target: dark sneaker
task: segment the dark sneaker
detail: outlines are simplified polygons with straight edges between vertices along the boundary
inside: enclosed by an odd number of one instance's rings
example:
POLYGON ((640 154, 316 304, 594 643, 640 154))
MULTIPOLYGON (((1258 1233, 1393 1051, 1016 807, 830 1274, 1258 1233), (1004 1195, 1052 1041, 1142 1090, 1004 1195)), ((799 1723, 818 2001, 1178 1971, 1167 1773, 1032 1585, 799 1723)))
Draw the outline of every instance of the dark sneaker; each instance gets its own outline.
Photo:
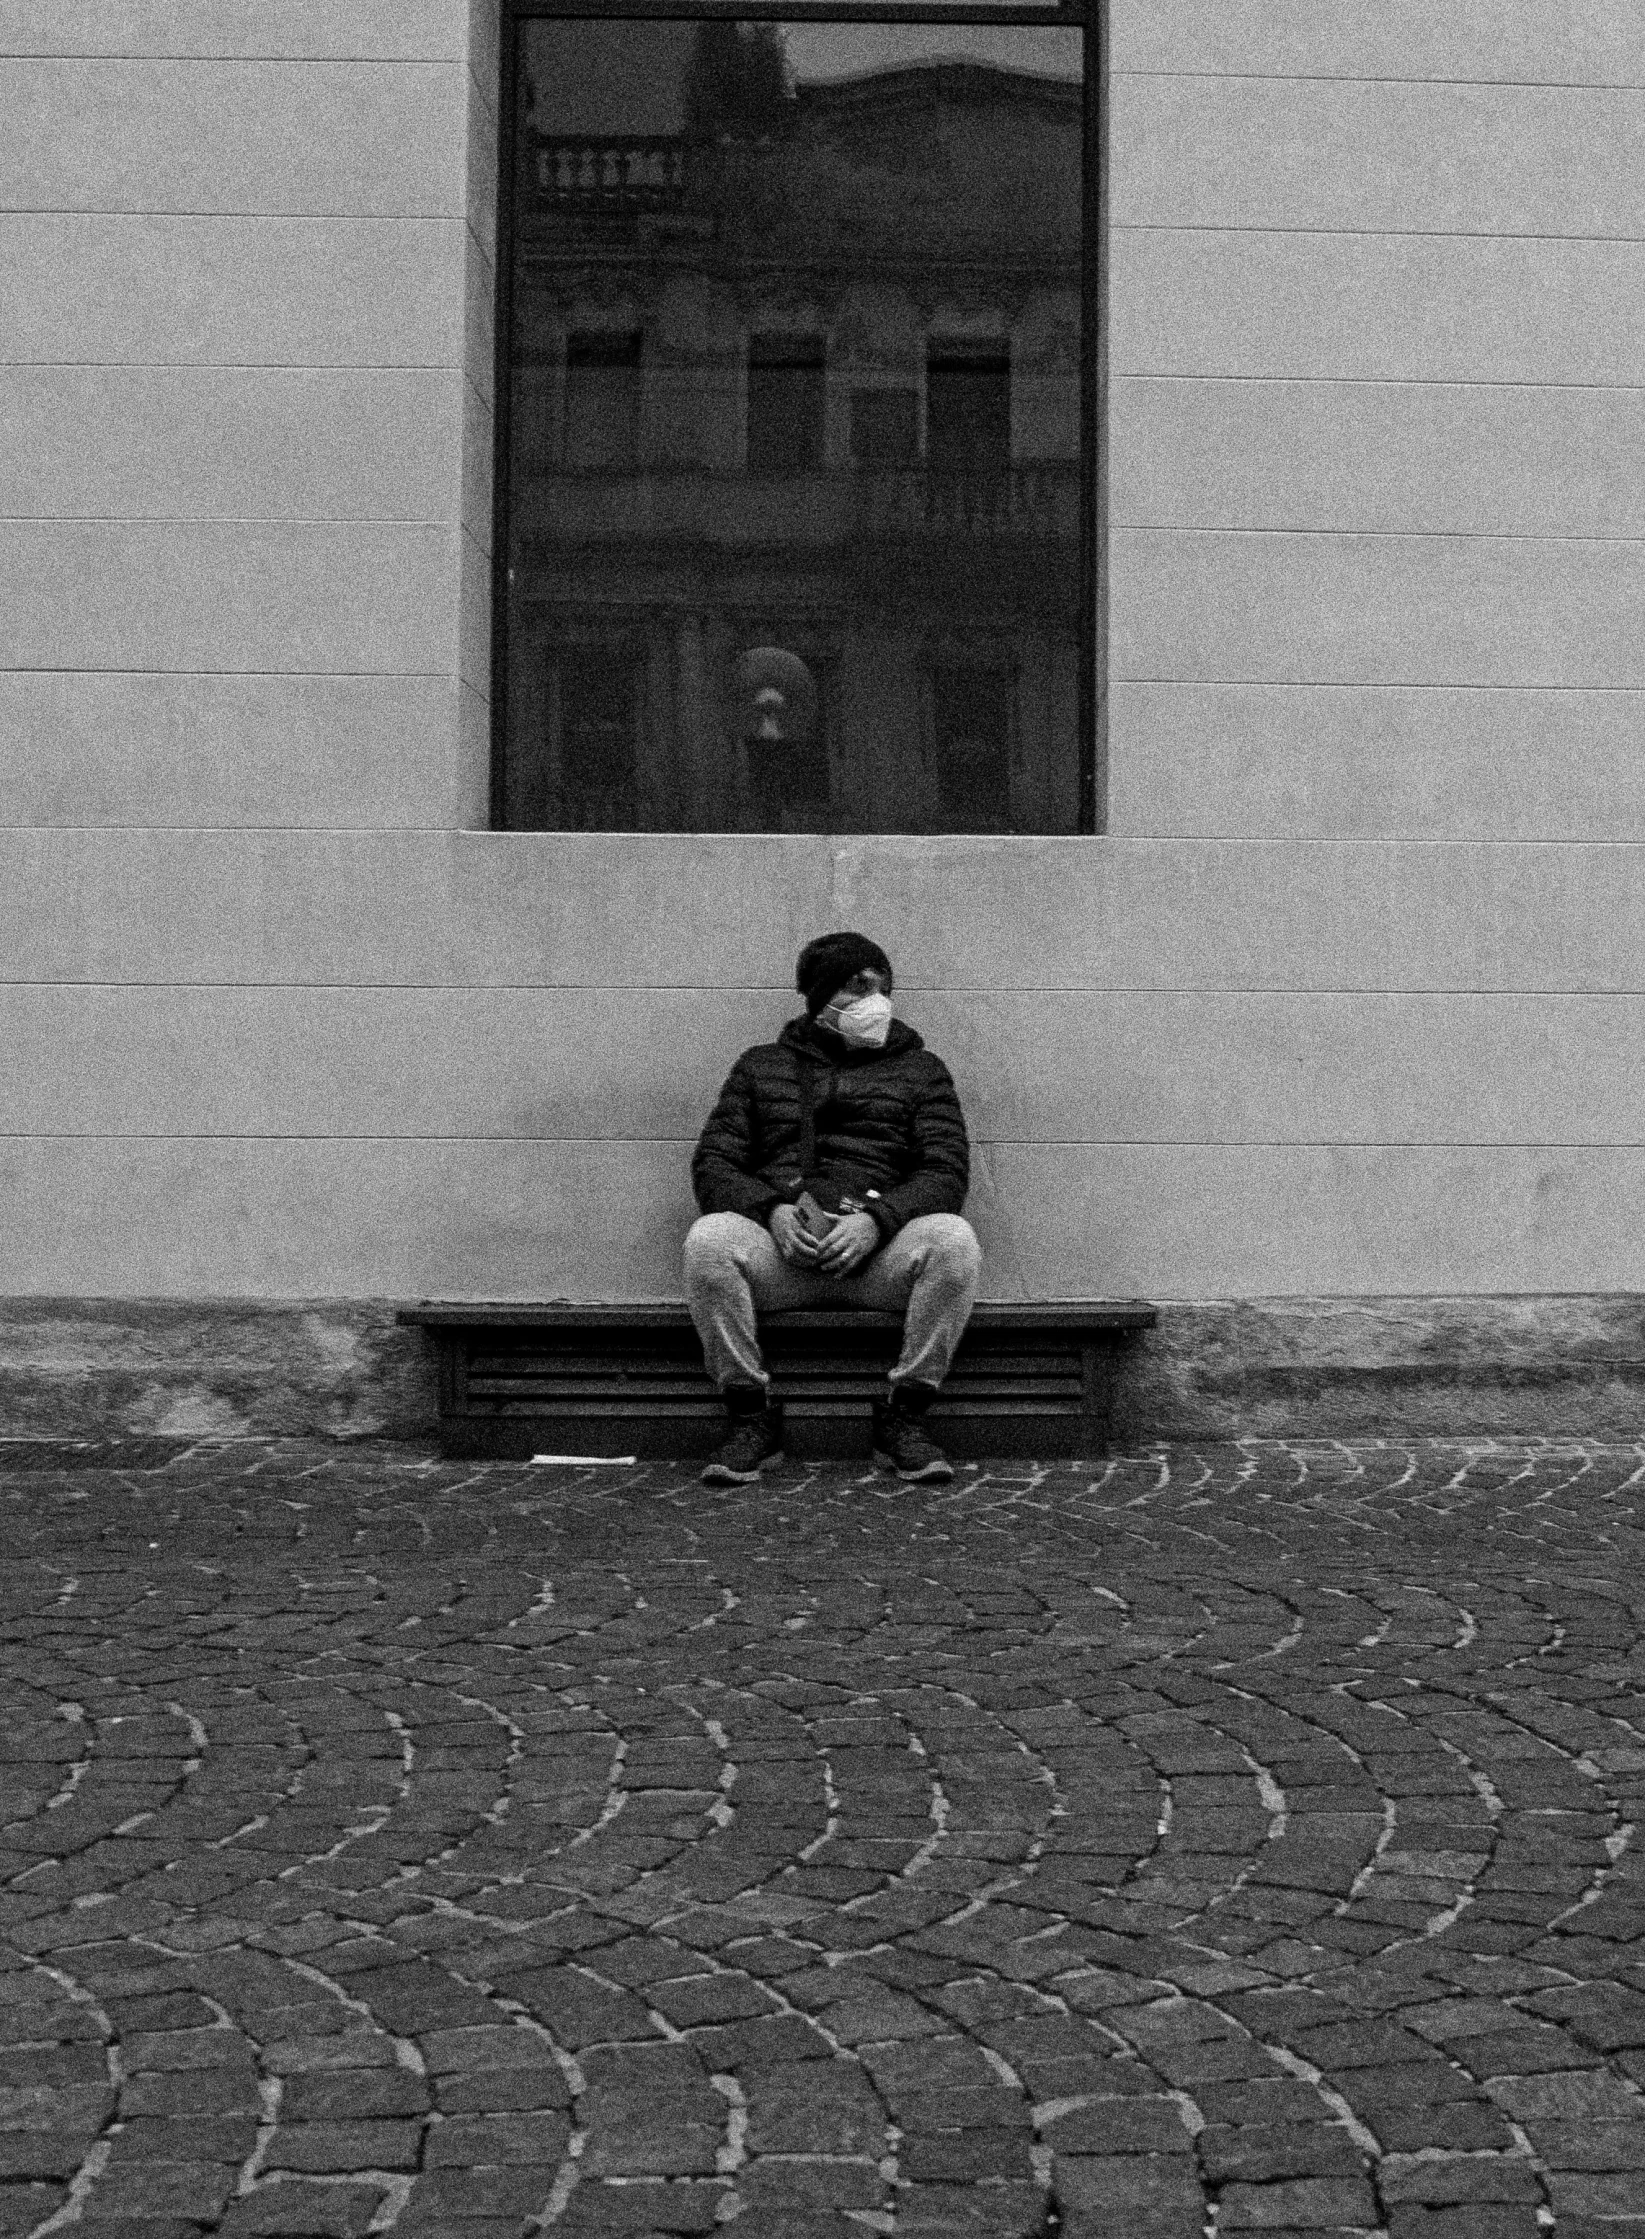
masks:
POLYGON ((946 1482, 955 1475, 950 1461, 915 1414, 898 1409, 892 1402, 875 1402, 873 1413, 873 1447, 875 1460, 894 1469, 901 1480, 912 1482, 946 1482))
POLYGON ((757 1411, 734 1414, 730 1431, 703 1469, 700 1477, 704 1483, 740 1484, 756 1481, 763 1467, 783 1459, 783 1419, 781 1406, 773 1404, 757 1411))

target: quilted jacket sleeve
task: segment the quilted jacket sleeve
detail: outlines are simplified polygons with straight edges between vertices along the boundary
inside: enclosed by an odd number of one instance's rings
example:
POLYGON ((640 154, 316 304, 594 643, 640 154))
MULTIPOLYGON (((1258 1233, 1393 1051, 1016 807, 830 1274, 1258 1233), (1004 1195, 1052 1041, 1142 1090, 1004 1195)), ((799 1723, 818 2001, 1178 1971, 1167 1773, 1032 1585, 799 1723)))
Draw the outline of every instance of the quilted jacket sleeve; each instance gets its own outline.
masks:
POLYGON ((692 1183, 701 1213, 735 1211, 764 1224, 782 1195, 757 1173, 760 1154, 756 1086, 753 1071, 744 1057, 733 1067, 703 1128, 692 1161, 692 1183))
POLYGON ((969 1183, 969 1140, 963 1113, 951 1075, 939 1059, 924 1052, 911 1120, 911 1133, 917 1161, 908 1179, 883 1193, 875 1208, 876 1216, 888 1239, 911 1219, 933 1213, 959 1213, 963 1207, 969 1183))

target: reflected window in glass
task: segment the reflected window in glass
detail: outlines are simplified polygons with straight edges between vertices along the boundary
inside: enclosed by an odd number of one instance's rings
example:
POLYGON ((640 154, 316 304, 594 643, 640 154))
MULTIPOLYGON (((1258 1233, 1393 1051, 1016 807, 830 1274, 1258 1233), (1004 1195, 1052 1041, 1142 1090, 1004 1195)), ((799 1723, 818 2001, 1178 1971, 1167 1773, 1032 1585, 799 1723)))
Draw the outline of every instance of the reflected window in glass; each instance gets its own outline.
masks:
POLYGON ((932 676, 933 737, 942 828, 959 831, 1006 832, 1016 827, 1012 794, 1012 715, 1015 698, 1014 680, 1007 668, 962 662, 936 666, 932 676))
POLYGON ((632 471, 640 460, 639 421, 641 398, 641 335, 569 334, 566 343, 562 456, 566 469, 596 472, 632 471))
POLYGON ((752 473, 816 472, 823 468, 826 397, 826 339, 819 335, 795 337, 756 336, 750 341, 748 370, 747 465, 752 473))

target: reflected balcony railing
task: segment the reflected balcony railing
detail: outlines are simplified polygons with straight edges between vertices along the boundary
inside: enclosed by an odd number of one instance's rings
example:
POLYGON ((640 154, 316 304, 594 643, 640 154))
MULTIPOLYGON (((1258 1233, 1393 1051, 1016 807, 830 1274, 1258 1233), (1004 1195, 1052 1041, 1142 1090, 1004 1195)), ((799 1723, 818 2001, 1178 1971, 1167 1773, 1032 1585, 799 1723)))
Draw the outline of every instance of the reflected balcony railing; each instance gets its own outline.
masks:
POLYGON ((600 212, 637 213, 679 209, 685 200, 690 174, 691 144, 677 136, 538 137, 531 175, 532 199, 540 209, 572 215, 600 212))
POLYGON ((969 543, 1078 540, 1081 474, 1075 461, 1020 466, 996 475, 958 476, 915 471, 834 470, 780 476, 709 472, 687 468, 597 472, 529 471, 517 491, 515 518, 519 531, 560 541, 585 542, 702 540, 727 547, 769 544, 814 548, 908 541, 969 543))
POLYGON ((974 474, 915 469, 856 476, 857 500, 855 530, 860 537, 1071 538, 1078 535, 1079 472, 1075 462, 1019 466, 974 474))

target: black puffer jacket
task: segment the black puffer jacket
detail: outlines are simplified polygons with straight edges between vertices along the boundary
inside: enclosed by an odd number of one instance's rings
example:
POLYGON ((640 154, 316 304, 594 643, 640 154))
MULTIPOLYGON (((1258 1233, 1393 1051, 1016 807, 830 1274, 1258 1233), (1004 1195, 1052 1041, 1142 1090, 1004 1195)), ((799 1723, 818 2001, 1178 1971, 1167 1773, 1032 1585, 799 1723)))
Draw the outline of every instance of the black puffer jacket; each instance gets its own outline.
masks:
POLYGON ((809 1186, 831 1208, 844 1193, 864 1197, 887 1239, 913 1217, 962 1209, 969 1180, 969 1144, 959 1101, 948 1069, 907 1025, 894 1021, 883 1049, 852 1049, 803 1018, 788 1022, 777 1042, 749 1048, 736 1062, 705 1125, 692 1162, 692 1179, 701 1212, 737 1211, 764 1224, 775 1206, 809 1186), (816 1155, 814 1171, 801 1172, 801 1067, 810 1080, 816 1155))

